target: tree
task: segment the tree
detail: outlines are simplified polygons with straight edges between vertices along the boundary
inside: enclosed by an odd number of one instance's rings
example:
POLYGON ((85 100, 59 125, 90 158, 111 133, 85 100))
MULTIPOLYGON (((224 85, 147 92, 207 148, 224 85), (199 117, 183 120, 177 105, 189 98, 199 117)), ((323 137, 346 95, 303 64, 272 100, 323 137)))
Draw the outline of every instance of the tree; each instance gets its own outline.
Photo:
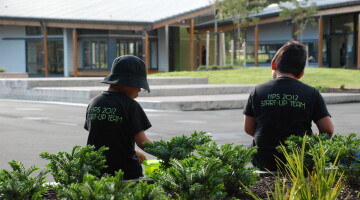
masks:
POLYGON ((300 0, 302 1, 295 0, 291 0, 286 4, 279 4, 279 8, 283 11, 280 12, 280 19, 283 19, 290 18, 295 27, 294 36, 293 38, 296 39, 298 35, 300 36, 300 40, 298 41, 302 42, 303 34, 303 33, 305 29, 308 24, 316 24, 315 20, 313 17, 317 12, 317 5, 315 2, 309 3, 309 0, 300 0))
MULTIPOLYGON (((220 17, 220 19, 227 19, 232 18, 234 23, 237 24, 238 32, 238 36, 239 40, 243 42, 245 48, 246 41, 245 36, 246 26, 250 24, 250 23, 257 24, 259 19, 253 16, 260 12, 269 5, 275 3, 283 2, 287 0, 212 0, 216 9, 217 9, 220 17), (240 36, 240 31, 242 26, 243 28, 244 37, 242 39, 240 36)), ((244 56, 244 67, 246 63, 246 56, 244 56)))

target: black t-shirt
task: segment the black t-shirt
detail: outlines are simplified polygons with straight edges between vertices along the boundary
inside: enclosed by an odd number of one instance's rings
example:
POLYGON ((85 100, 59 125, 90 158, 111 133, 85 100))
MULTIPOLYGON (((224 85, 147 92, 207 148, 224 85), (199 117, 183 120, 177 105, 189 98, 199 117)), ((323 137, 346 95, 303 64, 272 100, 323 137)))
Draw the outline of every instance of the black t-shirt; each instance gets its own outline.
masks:
POLYGON ((113 173, 121 169, 124 173, 124 179, 134 179, 143 176, 142 172, 142 168, 140 164, 139 159, 135 151, 135 141, 134 136, 142 130, 146 130, 151 127, 151 125, 145 113, 138 102, 119 92, 105 91, 93 98, 88 106, 86 114, 86 120, 84 128, 89 131, 89 134, 87 144, 93 145, 97 148, 104 146, 109 147, 109 150, 105 152, 108 168, 105 169, 103 173, 115 174, 113 173))
POLYGON ((323 117, 330 116, 323 99, 321 95, 316 89, 293 78, 285 77, 279 77, 279 78, 257 85, 250 95, 247 104, 244 109, 243 114, 254 117, 256 125, 254 140, 254 144, 258 147, 258 152, 254 157, 253 163, 261 168, 267 168, 271 170, 276 170, 276 164, 274 156, 282 156, 277 153, 275 148, 286 139, 289 135, 297 135, 302 136, 305 134, 312 135, 312 121, 315 122, 323 117))

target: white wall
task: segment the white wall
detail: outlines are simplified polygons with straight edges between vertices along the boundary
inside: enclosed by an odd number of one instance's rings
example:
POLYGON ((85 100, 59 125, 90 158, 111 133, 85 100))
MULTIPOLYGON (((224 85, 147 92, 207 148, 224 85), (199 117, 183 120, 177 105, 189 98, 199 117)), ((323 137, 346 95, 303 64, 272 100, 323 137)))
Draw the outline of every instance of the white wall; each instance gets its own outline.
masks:
MULTIPOLYGON (((259 25, 259 44, 273 44, 284 43, 292 39, 291 33, 292 29, 291 25, 289 25, 285 22, 278 22, 274 23, 261 25, 259 25)), ((247 42, 253 43, 254 39, 254 26, 247 28, 247 42)))
POLYGON ((5 68, 6 72, 10 72, 25 73, 26 71, 26 54, 25 39, 20 39, 25 37, 25 26, 0 26, 0 68, 5 68))
POLYGON ((158 59, 159 57, 158 63, 159 71, 164 72, 168 72, 169 70, 169 37, 168 32, 169 34, 168 27, 162 27, 158 29, 158 59))
MULTIPOLYGON (((281 44, 289 41, 292 40, 292 30, 293 32, 292 25, 288 23, 290 22, 284 21, 282 22, 277 22, 269 24, 259 25, 259 44, 281 44)), ((305 30, 303 34, 303 41, 310 40, 317 40, 318 35, 317 25, 313 26, 314 25, 308 25, 305 30)), ((254 26, 247 28, 247 42, 253 43, 254 41, 254 26)), ((300 38, 298 35, 298 39, 300 40, 300 38)))

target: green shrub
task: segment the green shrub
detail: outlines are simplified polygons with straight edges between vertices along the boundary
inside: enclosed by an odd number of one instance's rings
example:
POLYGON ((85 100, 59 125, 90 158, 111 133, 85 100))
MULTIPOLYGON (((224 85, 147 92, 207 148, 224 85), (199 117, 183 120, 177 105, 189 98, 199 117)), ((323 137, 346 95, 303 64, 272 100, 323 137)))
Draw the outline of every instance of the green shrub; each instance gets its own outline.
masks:
MULTIPOLYGON (((290 148, 290 150, 282 145, 280 148, 281 152, 285 155, 286 161, 284 165, 285 176, 291 180, 291 186, 290 190, 293 195, 290 199, 303 199, 335 200, 339 196, 343 186, 341 181, 343 176, 338 171, 337 164, 338 166, 338 154, 329 169, 327 169, 328 163, 328 157, 322 141, 319 136, 318 139, 306 141, 309 139, 313 139, 317 137, 304 136, 302 146, 300 150, 297 148, 290 148), (305 159, 305 155, 308 150, 305 148, 308 146, 311 153, 314 166, 309 170, 303 168, 305 159), (311 143, 317 141, 316 145, 312 146, 311 143)), ((287 197, 287 193, 286 195, 282 197, 287 197)))
POLYGON ((84 175, 88 173, 97 176, 101 176, 101 170, 107 167, 105 164, 106 160, 105 155, 104 157, 103 152, 109 148, 102 147, 96 151, 94 146, 88 145, 82 148, 79 146, 75 146, 70 154, 66 152, 60 152, 57 154, 51 154, 47 152, 40 153, 40 156, 45 159, 50 160, 50 162, 47 166, 49 169, 55 181, 59 183, 64 185, 68 185, 72 183, 82 182, 84 175))
POLYGON ((258 177, 258 174, 254 172, 257 168, 247 168, 246 166, 249 164, 257 150, 255 147, 246 149, 244 149, 242 145, 225 144, 219 147, 215 141, 213 143, 206 145, 201 146, 199 149, 199 154, 204 157, 212 157, 219 158, 222 162, 222 168, 226 169, 226 172, 224 176, 224 181, 225 191, 231 196, 237 196, 242 193, 245 193, 245 189, 244 186, 250 186, 255 184, 258 177))
POLYGON ((215 199, 213 200, 223 199, 227 194, 223 192, 224 186, 224 177, 226 173, 226 169, 223 168, 221 160, 217 158, 199 158, 194 156, 181 160, 173 160, 169 163, 173 165, 165 170, 156 170, 152 176, 153 179, 161 185, 164 190, 175 197, 177 196, 178 199, 191 199, 208 200, 215 199))
MULTIPOLYGON (((268 199, 280 200, 287 199, 294 199, 311 200, 315 199, 322 200, 335 200, 340 194, 343 187, 342 180, 343 175, 339 172, 337 166, 338 162, 337 157, 329 168, 327 168, 326 155, 325 156, 326 151, 321 140, 318 143, 318 147, 314 148, 310 145, 309 149, 312 153, 312 158, 314 162, 314 167, 310 170, 304 167, 306 158, 305 157, 307 150, 306 148, 309 144, 308 137, 304 135, 302 142, 301 148, 295 147, 294 148, 290 147, 281 146, 278 148, 284 155, 286 159, 286 163, 279 161, 283 167, 281 169, 275 184, 275 190, 268 193, 268 199)), ((257 200, 261 199, 249 190, 247 192, 257 200)))
MULTIPOLYGON (((305 139, 306 142, 304 148, 304 166, 307 170, 311 171, 314 166, 314 163, 313 156, 318 153, 319 143, 322 142, 322 144, 325 149, 329 149, 331 141, 329 135, 327 134, 319 134, 321 135, 314 136, 304 135, 303 137, 301 136, 297 136, 293 135, 289 137, 285 140, 284 145, 286 149, 288 152, 292 152, 292 150, 295 150, 300 151, 304 142, 305 139)), ((324 155, 327 163, 332 159, 334 154, 333 154, 328 153, 324 155)), ((280 146, 276 149, 280 152, 282 147, 280 146)))
POLYGON ((208 67, 212 70, 219 70, 221 67, 217 65, 213 65, 208 67))
POLYGON ((333 137, 330 153, 330 155, 332 161, 338 152, 339 156, 339 160, 341 164, 339 166, 340 170, 344 173, 344 180, 351 185, 358 187, 360 186, 360 157, 355 156, 360 153, 360 139, 355 133, 351 133, 349 136, 337 135, 333 137))
POLYGON ((200 65, 197 69, 197 71, 204 70, 206 70, 206 65, 200 65))
POLYGON ((58 196, 65 199, 70 200, 105 200, 110 199, 133 200, 156 200, 154 199, 164 200, 168 199, 166 193, 158 185, 154 184, 150 185, 145 182, 139 181, 141 182, 137 183, 130 181, 123 181, 123 171, 119 171, 115 173, 115 176, 105 176, 100 179, 95 176, 88 174, 85 175, 82 183, 74 183, 70 185, 61 187, 58 191, 58 196))
POLYGON ((342 164, 338 166, 340 170, 344 175, 343 179, 350 185, 355 186, 355 187, 360 186, 360 158, 355 156, 360 152, 360 139, 355 133, 351 133, 351 134, 347 136, 341 135, 336 135, 330 140, 328 134, 323 134, 319 136, 307 136, 303 137, 297 136, 290 136, 285 142, 286 149, 290 152, 294 149, 298 149, 298 151, 301 149, 304 139, 306 139, 304 157, 304 164, 305 168, 310 172, 315 165, 314 160, 314 155, 318 152, 320 147, 319 143, 321 142, 324 149, 325 149, 324 158, 327 164, 334 163, 338 160, 342 164))
POLYGON ((0 72, 5 72, 6 70, 4 68, 0 68, 0 72))
POLYGON ((196 130, 190 137, 185 135, 174 137, 169 141, 167 142, 163 140, 153 142, 152 144, 144 143, 145 151, 155 156, 162 161, 162 167, 166 168, 171 166, 170 159, 174 159, 181 160, 190 157, 195 150, 197 146, 202 145, 208 143, 212 141, 210 136, 205 132, 201 132, 197 133, 196 130))
POLYGON ((225 66, 221 66, 221 69, 233 69, 235 67, 232 65, 227 65, 225 66))
POLYGON ((10 165, 13 171, 1 170, 0 173, 0 199, 5 200, 37 200, 42 199, 42 194, 46 191, 46 187, 44 185, 46 177, 45 176, 46 172, 41 170, 36 177, 32 177, 31 174, 39 169, 39 167, 33 166, 26 170, 24 166, 21 162, 13 161, 15 160, 9 162, 10 165))

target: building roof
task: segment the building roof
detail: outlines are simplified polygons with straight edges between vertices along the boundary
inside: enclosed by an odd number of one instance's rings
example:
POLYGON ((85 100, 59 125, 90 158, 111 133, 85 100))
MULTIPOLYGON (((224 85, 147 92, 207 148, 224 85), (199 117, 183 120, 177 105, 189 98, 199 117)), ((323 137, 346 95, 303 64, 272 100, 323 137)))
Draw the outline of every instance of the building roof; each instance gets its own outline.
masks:
POLYGON ((23 20, 44 20, 78 22, 82 22, 103 23, 101 22, 112 23, 139 24, 152 24, 157 23, 203 9, 209 9, 211 6, 209 0, 0 0, 0 19, 23 20))
MULTIPOLYGON (((315 2, 318 8, 318 10, 322 10, 326 9, 343 7, 345 6, 360 5, 360 0, 309 0, 309 4, 315 2)), ((277 4, 273 4, 266 8, 260 13, 256 16, 262 17, 273 16, 277 16, 280 11, 281 11, 277 4)), ((285 3, 284 5, 288 5, 290 8, 290 4, 289 3, 285 3)))
MULTIPOLYGON (((344 7, 349 7, 357 5, 360 5, 360 0, 309 0, 309 6, 311 2, 315 2, 318 8, 318 11, 330 9, 334 9, 344 7)), ((277 4, 272 4, 259 13, 252 16, 260 18, 262 18, 277 17, 281 11, 277 4)), ((206 22, 202 24, 198 24, 196 27, 197 29, 201 29, 210 27, 214 26, 214 20, 212 20, 206 22)), ((233 23, 233 19, 223 19, 218 21, 222 25, 234 24, 233 23)), ((283 3, 283 5, 288 6, 290 7, 290 3, 283 3)))

